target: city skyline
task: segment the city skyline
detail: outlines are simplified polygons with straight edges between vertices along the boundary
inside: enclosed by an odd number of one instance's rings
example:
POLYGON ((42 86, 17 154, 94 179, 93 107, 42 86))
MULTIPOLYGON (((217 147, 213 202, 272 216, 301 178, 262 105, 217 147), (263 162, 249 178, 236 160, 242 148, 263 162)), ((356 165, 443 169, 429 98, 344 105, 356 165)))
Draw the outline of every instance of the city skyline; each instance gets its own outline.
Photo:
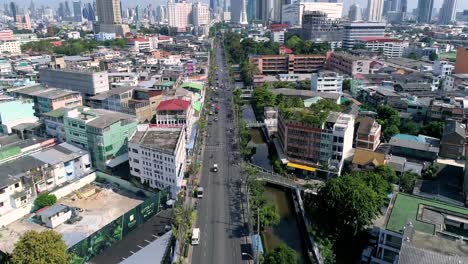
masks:
MULTIPOLYGON (((147 5, 151 4, 154 6, 161 5, 165 5, 167 2, 167 0, 122 0, 122 4, 124 8, 130 7, 134 7, 137 5, 147 5)), ((353 3, 357 3, 362 7, 367 7, 368 0, 338 0, 338 2, 343 2, 345 7, 344 9, 345 13, 353 3)), ((46 6, 57 7, 59 2, 55 2, 51 6, 51 1, 47 0, 33 0, 37 7, 42 5, 46 6)), ((468 8, 468 1, 458 1, 456 10, 461 11, 468 8)), ((19 7, 29 7, 31 0, 15 0, 14 2, 18 4, 19 7)), ((408 1, 408 11, 410 12, 417 7, 417 1, 408 1)), ((434 8, 438 9, 442 7, 443 0, 434 0, 434 8)), ((10 3, 12 0, 0 0, 0 4, 10 3)), ((82 3, 87 3, 93 1, 87 0, 82 0, 82 3)), ((209 4, 209 0, 202 0, 201 2, 209 4)), ((192 0, 186 1, 194 3, 198 1, 192 0)), ((68 1, 73 2, 73 0, 68 1)))

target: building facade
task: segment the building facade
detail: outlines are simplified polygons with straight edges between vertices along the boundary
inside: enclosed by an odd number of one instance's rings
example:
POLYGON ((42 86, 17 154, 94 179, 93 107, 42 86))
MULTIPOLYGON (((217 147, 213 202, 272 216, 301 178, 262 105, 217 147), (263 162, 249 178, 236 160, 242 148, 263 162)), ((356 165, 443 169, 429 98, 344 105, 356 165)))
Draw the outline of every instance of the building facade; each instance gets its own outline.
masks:
POLYGON ((343 3, 325 2, 309 2, 295 1, 290 4, 284 4, 282 8, 282 18, 281 23, 288 24, 292 27, 301 27, 304 13, 309 12, 315 11, 319 11, 325 13, 330 20, 336 20, 342 18, 343 8, 343 3))
POLYGON ((164 189, 169 188, 173 198, 176 198, 178 193, 182 187, 182 183, 186 169, 186 137, 183 128, 167 130, 157 130, 150 128, 145 130, 136 132, 129 142, 128 147, 130 170, 131 175, 139 178, 142 184, 146 183, 153 188, 164 189))
POLYGON ((370 72, 372 60, 368 59, 370 58, 355 56, 347 53, 339 52, 332 52, 329 56, 328 63, 327 67, 331 70, 336 71, 352 76, 356 74, 369 74, 370 72))
POLYGON ((423 24, 430 24, 432 20, 432 14, 434 6, 434 0, 418 0, 416 22, 423 24))
POLYGON ((168 25, 171 27, 176 28, 181 31, 185 31, 185 30, 192 22, 192 3, 186 2, 187 1, 175 2, 170 1, 167 3, 168 21, 168 25))
POLYGON ((359 123, 359 127, 357 131, 356 142, 356 148, 368 150, 375 151, 380 144, 381 130, 381 125, 376 122, 374 118, 368 117, 364 117, 359 123))
POLYGON ((461 47, 457 49, 456 55, 456 59, 454 73, 457 74, 468 74, 468 48, 462 47, 461 47))
POLYGON ((382 21, 383 5, 383 0, 368 0, 367 11, 367 21, 372 22, 380 22, 382 21))
POLYGON ((326 58, 324 55, 296 55, 291 54, 287 55, 263 55, 249 56, 249 62, 257 66, 257 67, 262 74, 279 74, 308 73, 312 73, 317 72, 324 67, 325 62, 326 58))
POLYGON ((405 49, 409 46, 409 42, 406 42, 401 40, 382 37, 368 37, 366 38, 362 38, 357 41, 357 44, 361 44, 365 46, 367 50, 376 51, 381 51, 384 56, 388 58, 398 58, 402 57, 405 49))
POLYGON ((343 46, 344 49, 352 49, 357 43, 359 39, 369 37, 384 37, 385 29, 386 25, 385 23, 357 22, 352 22, 344 25, 344 29, 343 46))
POLYGON ((332 92, 341 93, 342 91, 343 79, 344 81, 343 76, 335 72, 329 71, 321 71, 318 73, 313 73, 311 76, 311 90, 317 92, 332 92))

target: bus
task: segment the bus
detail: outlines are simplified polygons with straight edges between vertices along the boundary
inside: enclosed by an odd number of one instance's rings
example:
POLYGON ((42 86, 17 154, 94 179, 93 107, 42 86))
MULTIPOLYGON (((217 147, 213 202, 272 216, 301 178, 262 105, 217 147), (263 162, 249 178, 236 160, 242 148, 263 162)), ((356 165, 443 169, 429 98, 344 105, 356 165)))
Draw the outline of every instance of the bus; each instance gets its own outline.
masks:
POLYGON ((194 245, 198 245, 199 243, 200 233, 200 229, 198 228, 194 228, 192 233, 191 244, 194 245))

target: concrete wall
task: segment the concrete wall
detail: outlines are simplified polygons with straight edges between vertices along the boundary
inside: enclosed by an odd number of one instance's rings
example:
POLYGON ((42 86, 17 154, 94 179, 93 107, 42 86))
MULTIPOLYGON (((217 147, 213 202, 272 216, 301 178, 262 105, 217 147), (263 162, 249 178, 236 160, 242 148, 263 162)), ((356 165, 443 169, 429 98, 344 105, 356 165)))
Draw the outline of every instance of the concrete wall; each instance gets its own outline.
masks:
POLYGON ((95 181, 96 177, 96 172, 94 172, 69 184, 50 193, 53 194, 59 199, 69 194, 82 188, 88 184, 89 184, 95 181))
POLYGON ((16 209, 0 217, 0 227, 6 226, 7 225, 23 217, 31 212, 33 204, 32 203, 18 209, 16 209))
POLYGON ((98 178, 100 178, 104 179, 109 182, 112 183, 118 184, 121 187, 130 191, 135 192, 141 190, 149 197, 154 195, 155 194, 141 189, 137 187, 132 183, 114 176, 109 175, 101 172, 96 172, 98 178))

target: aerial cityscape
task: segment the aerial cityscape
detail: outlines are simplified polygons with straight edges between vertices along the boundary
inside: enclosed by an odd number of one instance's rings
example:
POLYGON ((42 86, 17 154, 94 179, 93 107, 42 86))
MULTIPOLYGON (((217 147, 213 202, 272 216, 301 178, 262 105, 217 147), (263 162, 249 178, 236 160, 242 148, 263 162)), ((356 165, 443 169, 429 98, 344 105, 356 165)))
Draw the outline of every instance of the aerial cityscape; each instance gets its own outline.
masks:
POLYGON ((468 264, 468 1, 462 0, 111 0, 1 0, 0 9, 0 264, 191 264, 468 264))

